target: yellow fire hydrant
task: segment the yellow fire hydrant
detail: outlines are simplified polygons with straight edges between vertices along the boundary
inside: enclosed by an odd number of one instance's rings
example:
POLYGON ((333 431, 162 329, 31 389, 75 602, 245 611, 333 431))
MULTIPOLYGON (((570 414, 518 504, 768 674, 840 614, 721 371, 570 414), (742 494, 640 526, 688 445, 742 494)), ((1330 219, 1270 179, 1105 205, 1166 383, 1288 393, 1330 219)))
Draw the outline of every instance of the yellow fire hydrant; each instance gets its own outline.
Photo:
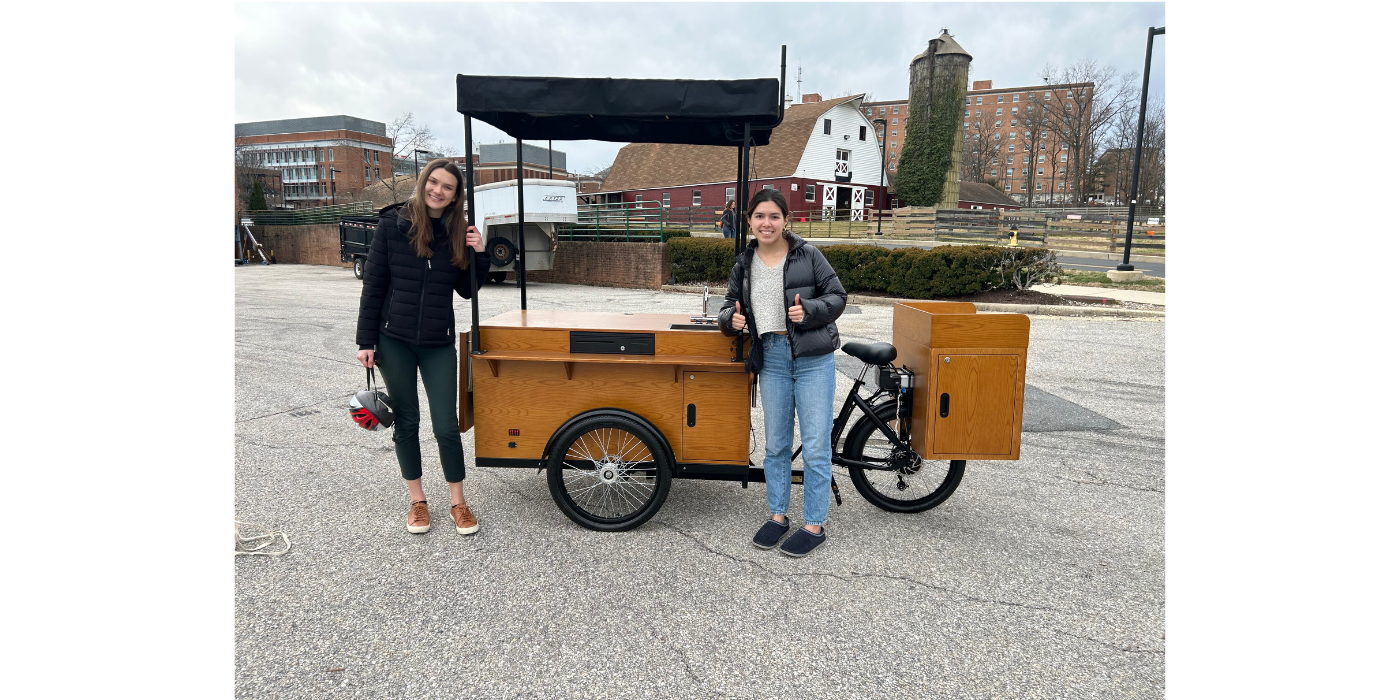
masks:
POLYGON ((1014 223, 1009 233, 1009 247, 1017 247, 1018 245, 1017 239, 1018 233, 1017 227, 1014 223))

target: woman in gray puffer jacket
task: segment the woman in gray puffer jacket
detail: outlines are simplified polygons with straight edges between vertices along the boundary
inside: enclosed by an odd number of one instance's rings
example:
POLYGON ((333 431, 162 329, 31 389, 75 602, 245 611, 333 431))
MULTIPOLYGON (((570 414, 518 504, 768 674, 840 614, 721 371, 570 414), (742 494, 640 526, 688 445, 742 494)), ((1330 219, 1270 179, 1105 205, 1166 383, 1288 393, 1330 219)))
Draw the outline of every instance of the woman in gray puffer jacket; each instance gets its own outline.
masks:
POLYGON ((845 308, 847 294, 822 252, 786 229, 791 219, 786 201, 778 191, 764 189, 752 197, 744 222, 755 236, 737 260, 731 272, 725 302, 719 314, 719 327, 725 335, 748 333, 753 339, 746 368, 757 375, 764 416, 766 443, 764 467, 770 518, 753 537, 755 547, 773 549, 791 527, 786 515, 790 498, 793 421, 795 413, 800 425, 804 459, 804 527, 782 544, 783 553, 803 557, 826 540, 825 525, 831 494, 831 432, 835 386, 834 351, 841 345, 835 322, 845 308))

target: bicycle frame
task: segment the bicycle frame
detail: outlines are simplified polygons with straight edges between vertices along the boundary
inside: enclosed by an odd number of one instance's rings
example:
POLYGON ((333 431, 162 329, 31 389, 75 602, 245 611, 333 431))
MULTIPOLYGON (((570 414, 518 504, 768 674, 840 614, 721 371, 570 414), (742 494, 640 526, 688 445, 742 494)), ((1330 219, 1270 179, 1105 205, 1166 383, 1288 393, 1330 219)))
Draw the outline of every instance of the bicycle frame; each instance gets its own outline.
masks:
MULTIPOLYGON (((907 436, 901 437, 876 415, 875 408, 870 402, 883 394, 889 394, 893 397, 893 391, 882 389, 875 391, 868 400, 859 396, 859 391, 864 385, 864 377, 873 365, 866 364, 850 390, 837 417, 833 422, 831 435, 832 457, 831 462, 840 466, 882 471, 892 471, 898 468, 890 465, 879 465, 857 460, 848 459, 839 455, 837 448, 840 438, 855 409, 859 408, 893 444, 909 447, 907 436)), ((799 444, 792 456, 793 462, 801 454, 802 446, 799 444)))

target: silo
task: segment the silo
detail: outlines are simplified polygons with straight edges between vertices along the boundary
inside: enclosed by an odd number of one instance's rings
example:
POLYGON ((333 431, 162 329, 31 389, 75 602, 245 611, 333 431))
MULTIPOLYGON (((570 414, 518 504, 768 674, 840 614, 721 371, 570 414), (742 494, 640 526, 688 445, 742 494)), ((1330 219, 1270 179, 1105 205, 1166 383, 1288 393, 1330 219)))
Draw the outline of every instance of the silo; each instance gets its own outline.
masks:
MULTIPOLYGON (((927 115, 934 95, 942 95, 946 90, 951 93, 941 103, 943 109, 957 109, 956 122, 961 122, 961 111, 965 100, 971 57, 944 28, 942 35, 929 41, 929 47, 911 61, 909 71, 910 80, 909 95, 911 114, 927 115), (930 71, 930 56, 932 60, 932 71, 930 71)), ((944 182, 942 195, 937 206, 941 208, 957 207, 959 175, 961 171, 962 144, 960 127, 952 141, 951 161, 944 182)))

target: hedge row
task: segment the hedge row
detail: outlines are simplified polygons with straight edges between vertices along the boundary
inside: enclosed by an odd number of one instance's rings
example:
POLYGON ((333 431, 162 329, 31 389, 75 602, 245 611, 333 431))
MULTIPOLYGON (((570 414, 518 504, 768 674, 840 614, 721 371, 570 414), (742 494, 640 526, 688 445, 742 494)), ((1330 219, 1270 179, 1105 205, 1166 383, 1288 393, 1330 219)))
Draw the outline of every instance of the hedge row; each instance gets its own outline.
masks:
MULTIPOLYGON (((882 292, 905 298, 925 299, 944 296, 960 296, 1007 284, 1007 280, 999 271, 1010 255, 1023 265, 1027 260, 1050 256, 1053 265, 1053 252, 1036 249, 984 246, 942 246, 931 249, 914 248, 888 249, 873 245, 846 244, 821 247, 822 251, 848 292, 882 292)), ((700 281, 717 282, 726 281, 735 261, 733 239, 692 238, 668 241, 667 254, 676 282, 683 283, 700 281)))

